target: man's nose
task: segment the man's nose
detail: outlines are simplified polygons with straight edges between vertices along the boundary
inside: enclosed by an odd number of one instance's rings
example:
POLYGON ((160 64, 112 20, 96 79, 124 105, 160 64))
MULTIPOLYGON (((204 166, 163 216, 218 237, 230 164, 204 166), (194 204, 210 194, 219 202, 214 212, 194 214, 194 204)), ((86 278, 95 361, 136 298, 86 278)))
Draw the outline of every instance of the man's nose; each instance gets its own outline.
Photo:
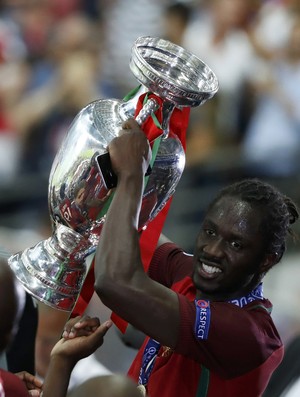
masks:
POLYGON ((222 239, 221 238, 217 238, 215 239, 210 241, 204 246, 203 251, 206 253, 210 256, 218 258, 222 257, 224 254, 224 244, 222 239))

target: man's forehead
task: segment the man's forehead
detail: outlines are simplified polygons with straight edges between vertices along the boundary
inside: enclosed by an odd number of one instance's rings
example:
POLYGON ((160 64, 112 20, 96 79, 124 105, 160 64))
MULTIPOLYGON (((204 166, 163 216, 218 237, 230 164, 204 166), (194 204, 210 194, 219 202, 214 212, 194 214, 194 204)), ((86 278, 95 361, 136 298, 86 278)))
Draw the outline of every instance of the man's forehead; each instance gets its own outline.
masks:
POLYGON ((252 213, 254 210, 250 203, 241 199, 237 197, 228 196, 224 196, 215 202, 208 212, 209 213, 213 212, 214 213, 218 213, 220 217, 221 216, 224 216, 233 213, 237 216, 244 216, 245 214, 252 213))
POLYGON ((205 219, 217 223, 222 223, 236 229, 236 231, 240 233, 247 230, 251 229, 255 232, 258 231, 262 221, 259 210, 254 207, 249 203, 240 199, 240 198, 228 196, 224 196, 214 203, 214 204, 207 213, 205 219))

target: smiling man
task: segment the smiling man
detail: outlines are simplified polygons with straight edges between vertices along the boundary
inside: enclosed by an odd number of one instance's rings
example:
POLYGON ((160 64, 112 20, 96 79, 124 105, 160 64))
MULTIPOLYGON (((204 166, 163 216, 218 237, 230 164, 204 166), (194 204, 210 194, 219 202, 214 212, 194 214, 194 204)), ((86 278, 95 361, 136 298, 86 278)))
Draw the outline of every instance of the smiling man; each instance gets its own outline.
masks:
POLYGON ((242 397, 257 397, 262 395, 272 373, 282 360, 283 354, 282 342, 270 315, 273 306, 263 295, 262 280, 268 270, 281 260, 286 248, 286 241, 291 226, 298 218, 298 212, 295 204, 273 187, 259 180, 244 180, 224 188, 208 207, 195 244, 194 255, 189 255, 162 235, 146 275, 142 264, 139 242, 138 223, 145 175, 151 155, 149 144, 142 131, 133 119, 124 124, 120 135, 109 144, 109 151, 113 168, 118 177, 118 183, 106 219, 96 254, 95 269, 95 289, 104 304, 139 330, 148 335, 129 371, 129 375, 137 382, 142 392, 152 397, 242 397))

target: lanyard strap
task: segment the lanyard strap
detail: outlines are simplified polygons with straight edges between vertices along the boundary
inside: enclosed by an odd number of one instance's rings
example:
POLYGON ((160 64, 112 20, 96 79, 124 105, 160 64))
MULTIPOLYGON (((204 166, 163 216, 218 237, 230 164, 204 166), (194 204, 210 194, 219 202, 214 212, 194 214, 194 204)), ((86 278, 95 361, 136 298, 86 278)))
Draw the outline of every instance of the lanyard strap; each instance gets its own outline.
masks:
POLYGON ((146 385, 148 382, 149 377, 151 373, 155 360, 156 357, 160 348, 160 343, 156 341, 153 339, 149 339, 145 348, 142 360, 142 365, 140 371, 138 383, 141 385, 146 385))
POLYGON ((196 397, 205 397, 207 396, 209 383, 210 377, 210 371, 203 365, 201 365, 201 374, 197 390, 196 397))

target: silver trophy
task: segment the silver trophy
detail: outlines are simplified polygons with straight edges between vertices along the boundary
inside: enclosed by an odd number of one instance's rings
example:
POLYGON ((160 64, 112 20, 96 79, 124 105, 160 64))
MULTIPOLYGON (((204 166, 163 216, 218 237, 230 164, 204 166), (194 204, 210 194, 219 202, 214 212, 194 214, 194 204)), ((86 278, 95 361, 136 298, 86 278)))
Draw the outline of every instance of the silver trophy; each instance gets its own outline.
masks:
POLYGON ((49 179, 48 203, 53 232, 52 236, 25 250, 9 257, 9 263, 15 274, 28 292, 39 300, 54 308, 71 312, 81 291, 88 268, 86 258, 95 251, 105 219, 106 212, 113 194, 113 185, 108 184, 105 173, 111 177, 111 169, 103 167, 102 161, 108 163, 107 146, 113 138, 117 137, 123 122, 135 115, 138 101, 141 95, 148 92, 154 94, 162 101, 160 105, 153 98, 146 102, 136 119, 140 125, 160 107, 162 112, 161 135, 150 175, 146 176, 139 227, 144 228, 153 220, 173 194, 182 174, 185 164, 185 153, 178 137, 169 130, 169 122, 175 107, 197 107, 212 97, 218 91, 218 81, 214 73, 204 62, 188 51, 168 41, 153 37, 139 37, 132 47, 130 68, 139 83, 137 90, 129 100, 109 99, 99 99, 89 104, 81 110, 75 118, 54 160, 49 179))

